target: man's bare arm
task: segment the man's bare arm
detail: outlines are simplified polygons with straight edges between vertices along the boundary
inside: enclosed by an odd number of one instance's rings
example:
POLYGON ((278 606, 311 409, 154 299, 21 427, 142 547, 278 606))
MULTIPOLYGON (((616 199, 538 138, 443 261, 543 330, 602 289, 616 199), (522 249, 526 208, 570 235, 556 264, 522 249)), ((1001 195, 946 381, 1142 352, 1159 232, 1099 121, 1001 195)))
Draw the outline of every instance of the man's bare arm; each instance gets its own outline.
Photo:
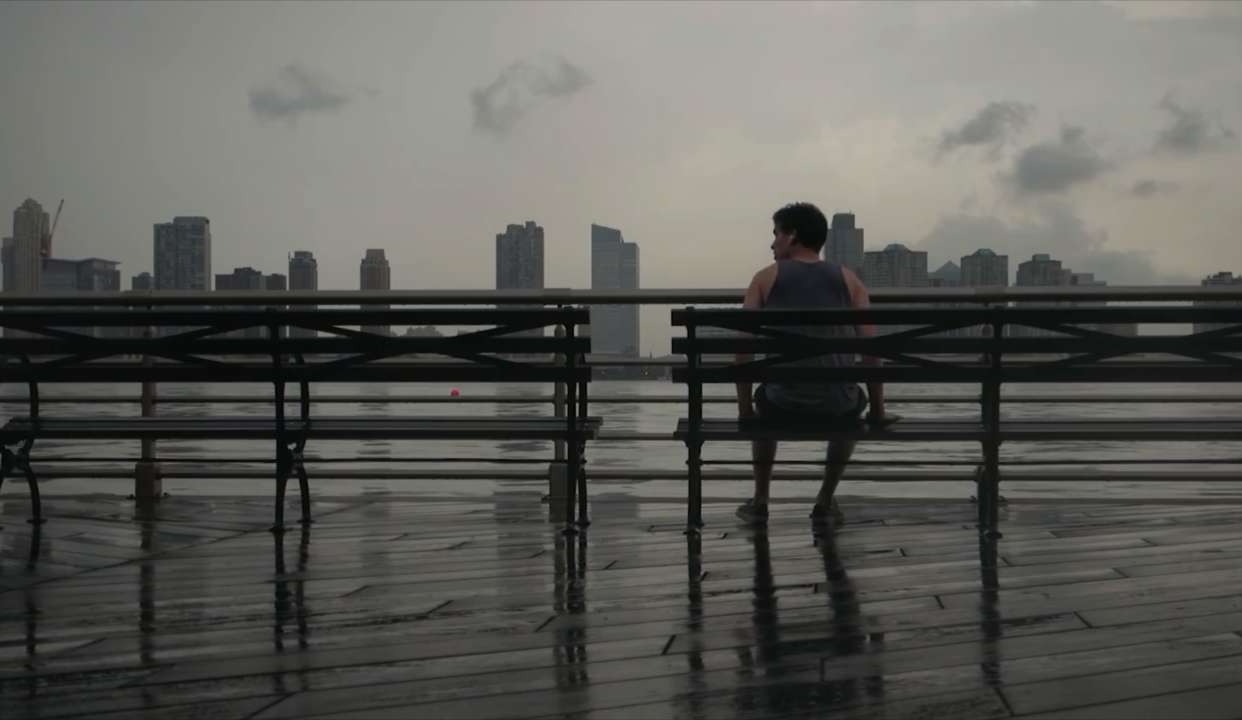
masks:
MULTIPOLYGON (((884 387, 882 382, 869 380, 866 384, 869 401, 868 419, 883 423, 886 417, 897 418, 886 413, 884 387)), ((861 309, 869 307, 869 294, 865 286, 853 272, 846 268, 841 268, 850 294, 851 307, 861 309)), ((875 335, 875 326, 869 323, 855 325, 855 334, 859 337, 871 337, 875 335)), ((862 360, 865 364, 877 366, 882 364, 882 358, 867 355, 863 355, 862 360)))
MULTIPOLYGON (((775 273, 776 266, 772 265, 759 271, 753 278, 746 292, 743 303, 743 309, 761 309, 771 288, 775 273)), ((752 417, 755 413, 752 394, 752 384, 748 382, 740 382, 736 384, 739 417, 752 417)), ((735 357, 737 364, 753 361, 753 355, 749 353, 738 353, 735 357)))

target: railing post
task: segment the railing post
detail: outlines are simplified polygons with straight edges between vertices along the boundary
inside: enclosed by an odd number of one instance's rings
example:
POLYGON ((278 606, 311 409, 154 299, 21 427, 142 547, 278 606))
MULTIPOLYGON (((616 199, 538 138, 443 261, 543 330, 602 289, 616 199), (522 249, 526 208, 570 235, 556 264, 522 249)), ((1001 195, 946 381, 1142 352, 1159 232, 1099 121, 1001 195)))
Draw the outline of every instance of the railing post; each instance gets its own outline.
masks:
MULTIPOLYGON (((160 467, 158 463, 156 441, 152 438, 143 438, 141 442, 140 460, 135 466, 134 500, 140 506, 148 506, 162 498, 162 481, 160 467)), ((145 379, 141 384, 141 414, 143 418, 155 417, 157 413, 157 383, 145 379)), ((150 341, 154 333, 153 325, 147 324, 142 329, 143 338, 150 341)), ((142 358, 142 368, 154 368, 154 357, 144 354, 142 358)), ((148 304, 147 311, 152 308, 148 304)))

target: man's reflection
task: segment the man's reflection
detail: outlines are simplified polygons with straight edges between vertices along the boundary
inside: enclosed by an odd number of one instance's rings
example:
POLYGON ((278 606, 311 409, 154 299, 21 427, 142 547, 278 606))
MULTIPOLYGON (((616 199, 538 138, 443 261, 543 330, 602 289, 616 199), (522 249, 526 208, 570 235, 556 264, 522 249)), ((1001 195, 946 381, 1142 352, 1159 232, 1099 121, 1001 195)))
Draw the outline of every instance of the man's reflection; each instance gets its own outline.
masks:
POLYGON ((816 544, 821 556, 825 577, 824 588, 830 611, 831 641, 826 658, 850 656, 866 656, 867 671, 860 675, 852 673, 847 677, 837 678, 824 675, 825 697, 832 698, 834 704, 851 705, 867 700, 876 701, 883 698, 883 674, 873 646, 883 644, 883 633, 868 634, 857 591, 841 559, 837 542, 832 533, 816 534, 816 544))

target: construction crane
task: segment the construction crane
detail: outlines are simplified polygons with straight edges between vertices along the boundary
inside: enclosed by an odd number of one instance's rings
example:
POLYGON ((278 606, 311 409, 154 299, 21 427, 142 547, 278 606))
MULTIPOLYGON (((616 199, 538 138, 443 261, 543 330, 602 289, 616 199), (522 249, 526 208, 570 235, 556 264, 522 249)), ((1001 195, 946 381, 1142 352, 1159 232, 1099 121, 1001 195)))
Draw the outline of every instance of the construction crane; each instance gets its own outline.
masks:
POLYGON ((41 244, 40 250, 43 257, 51 257, 51 252, 52 242, 65 200, 62 198, 59 203, 49 232, 41 244))

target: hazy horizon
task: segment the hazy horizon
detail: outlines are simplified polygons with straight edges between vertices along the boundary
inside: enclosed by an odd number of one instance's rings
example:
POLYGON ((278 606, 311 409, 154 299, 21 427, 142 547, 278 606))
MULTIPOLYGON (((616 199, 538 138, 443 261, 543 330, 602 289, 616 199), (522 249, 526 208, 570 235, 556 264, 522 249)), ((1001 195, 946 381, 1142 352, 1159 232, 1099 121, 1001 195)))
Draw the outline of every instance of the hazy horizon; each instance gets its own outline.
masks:
MULTIPOLYGON (((179 215, 206 215, 213 226, 213 275, 244 266, 285 274, 289 252, 313 251, 324 289, 356 289, 363 249, 382 246, 390 259, 394 289, 491 288, 494 281, 494 237, 509 224, 533 220, 545 227, 547 287, 589 287, 589 225, 616 227, 641 248, 641 282, 645 287, 740 287, 769 258, 770 212, 789 201, 808 200, 830 213, 853 210, 872 250, 895 242, 929 252, 929 271, 983 246, 1010 255, 1011 276, 1020 261, 1042 251, 1112 284, 1192 283, 1217 270, 1242 271, 1242 211, 1235 178, 1242 167, 1242 2, 924 4, 786 3, 488 3, 458 4, 10 3, 0 4, 0 84, 7 110, 0 138, 0 206, 7 215, 29 196, 51 211, 66 199, 54 246, 56 257, 104 257, 121 261, 122 280, 152 268, 152 225, 179 215)), ((644 311, 642 352, 664 352, 657 315, 644 311)))

